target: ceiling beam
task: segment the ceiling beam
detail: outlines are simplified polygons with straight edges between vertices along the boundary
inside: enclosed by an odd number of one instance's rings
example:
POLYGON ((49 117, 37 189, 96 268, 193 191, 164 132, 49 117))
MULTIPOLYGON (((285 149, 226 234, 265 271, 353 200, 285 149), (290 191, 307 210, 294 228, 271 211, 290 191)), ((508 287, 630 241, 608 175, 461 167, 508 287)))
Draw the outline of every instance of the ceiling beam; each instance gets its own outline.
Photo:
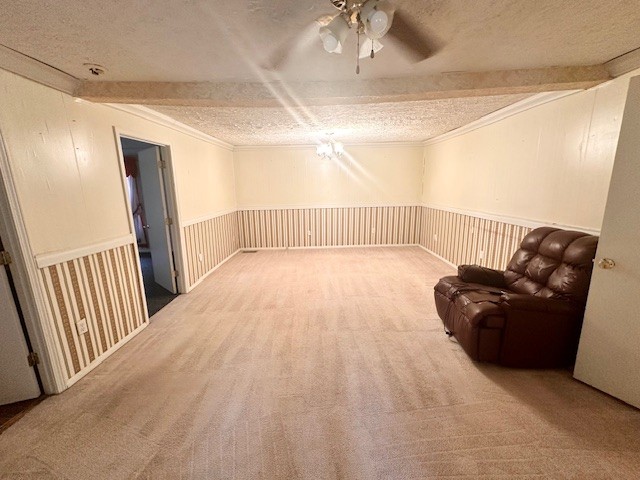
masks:
POLYGON ((225 107, 258 107, 362 104, 388 102, 402 102, 478 96, 536 93, 550 91, 585 89, 612 79, 603 65, 591 66, 569 67, 481 72, 455 72, 421 77, 354 80, 339 82, 285 82, 274 79, 263 83, 165 82, 106 82, 84 81, 75 93, 77 97, 96 102, 154 105, 225 107))
POLYGON ((640 48, 637 48, 609 61, 604 64, 605 67, 612 77, 617 77, 639 68, 640 68, 640 48))

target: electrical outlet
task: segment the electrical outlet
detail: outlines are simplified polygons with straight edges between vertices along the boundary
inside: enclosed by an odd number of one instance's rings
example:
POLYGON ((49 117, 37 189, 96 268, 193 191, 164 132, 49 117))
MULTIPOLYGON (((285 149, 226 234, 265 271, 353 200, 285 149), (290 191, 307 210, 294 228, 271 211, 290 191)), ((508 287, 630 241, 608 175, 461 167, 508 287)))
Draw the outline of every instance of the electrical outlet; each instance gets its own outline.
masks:
POLYGON ((312 236, 312 233, 310 229, 307 234, 308 236, 312 236))
POLYGON ((479 258, 480 260, 484 259, 484 252, 485 251, 481 250, 479 252, 479 258))
POLYGON ((434 238, 434 242, 437 242, 438 241, 437 234, 434 234, 433 237, 434 238))
POLYGON ((84 318, 80 320, 79 320, 76 325, 77 326, 78 334, 82 335, 83 334, 87 332, 88 330, 87 322, 85 318, 84 318))
POLYGON ((199 262, 203 262, 204 260, 203 254, 201 253, 199 253, 198 256, 199 262))

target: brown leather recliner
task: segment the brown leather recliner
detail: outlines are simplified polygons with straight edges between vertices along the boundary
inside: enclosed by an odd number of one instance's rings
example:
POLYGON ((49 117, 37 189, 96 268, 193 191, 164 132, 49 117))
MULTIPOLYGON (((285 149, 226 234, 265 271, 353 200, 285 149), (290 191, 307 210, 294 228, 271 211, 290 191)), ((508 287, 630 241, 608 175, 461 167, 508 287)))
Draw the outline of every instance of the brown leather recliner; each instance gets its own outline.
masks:
POLYGON ((452 335, 473 360, 491 362, 513 367, 536 368, 549 368, 569 366, 574 362, 591 275, 598 237, 579 232, 543 227, 534 230, 524 237, 518 251, 514 254, 505 271, 494 270, 474 265, 459 266, 458 276, 443 277, 434 288, 436 308, 448 335, 452 335))

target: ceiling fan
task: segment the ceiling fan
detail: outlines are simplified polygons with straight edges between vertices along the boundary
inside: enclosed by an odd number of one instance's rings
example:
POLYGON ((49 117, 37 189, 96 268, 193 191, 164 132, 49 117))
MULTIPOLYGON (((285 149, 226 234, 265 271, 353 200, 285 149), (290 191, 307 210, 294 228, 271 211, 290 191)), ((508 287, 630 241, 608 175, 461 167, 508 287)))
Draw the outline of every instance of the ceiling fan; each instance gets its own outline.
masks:
MULTIPOLYGON (((380 40, 385 36, 393 37, 412 62, 419 62, 428 58, 439 50, 438 44, 425 33, 414 26, 410 20, 388 0, 330 0, 331 4, 340 12, 333 14, 322 15, 313 22, 313 28, 320 38, 325 51, 337 54, 342 53, 347 36, 351 30, 355 31, 357 38, 358 52, 356 73, 360 73, 359 60, 367 57, 374 58, 376 53, 384 47, 380 40)), ((286 44, 272 56, 267 68, 271 70, 278 70, 286 64, 293 50, 297 48, 297 38, 286 44)))

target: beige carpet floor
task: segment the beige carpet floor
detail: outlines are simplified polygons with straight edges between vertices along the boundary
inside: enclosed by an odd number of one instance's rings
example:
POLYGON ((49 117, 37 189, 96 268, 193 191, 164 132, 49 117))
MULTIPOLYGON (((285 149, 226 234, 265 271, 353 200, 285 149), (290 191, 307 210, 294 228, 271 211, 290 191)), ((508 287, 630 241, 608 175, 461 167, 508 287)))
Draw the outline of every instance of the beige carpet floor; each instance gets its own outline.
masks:
POLYGON ((189 295, 182 295, 154 317, 150 326, 100 367, 63 394, 46 399, 0 436, 0 478, 85 479, 350 479, 469 478, 640 479, 640 412, 573 379, 569 371, 519 371, 471 362, 455 342, 446 338, 434 308, 432 285, 452 269, 418 248, 388 248, 279 251, 238 254, 189 295))

